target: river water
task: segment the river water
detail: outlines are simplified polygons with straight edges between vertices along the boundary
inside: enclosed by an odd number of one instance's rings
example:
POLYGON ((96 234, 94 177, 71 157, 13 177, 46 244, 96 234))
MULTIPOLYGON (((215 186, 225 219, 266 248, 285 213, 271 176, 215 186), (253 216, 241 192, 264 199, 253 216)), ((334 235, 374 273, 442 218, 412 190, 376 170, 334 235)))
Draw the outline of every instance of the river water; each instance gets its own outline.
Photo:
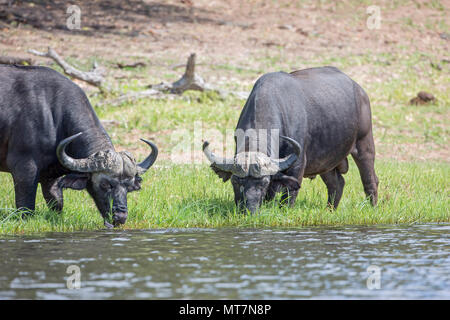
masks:
POLYGON ((450 299, 450 224, 431 224, 427 225, 359 227, 322 227, 291 229, 181 229, 83 232, 67 233, 49 233, 27 236, 0 236, 0 299, 312 299, 450 299))

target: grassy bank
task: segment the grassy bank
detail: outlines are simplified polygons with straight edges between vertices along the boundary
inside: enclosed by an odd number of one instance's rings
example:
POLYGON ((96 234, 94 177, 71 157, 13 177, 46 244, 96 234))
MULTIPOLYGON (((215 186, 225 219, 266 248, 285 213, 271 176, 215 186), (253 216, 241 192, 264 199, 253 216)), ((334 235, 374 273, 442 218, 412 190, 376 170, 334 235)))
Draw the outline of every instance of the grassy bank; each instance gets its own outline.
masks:
MULTIPOLYGON (((34 3, 32 11, 26 2, 13 2, 11 18, 24 13, 28 19, 9 22, 0 29, 0 55, 23 56, 28 49, 45 50, 49 45, 75 67, 88 71, 94 60, 107 70, 106 76, 111 91, 101 95, 96 88, 76 80, 85 91, 118 151, 128 150, 141 160, 148 152, 147 146, 138 139, 142 137, 154 141, 160 150, 156 166, 146 174, 142 191, 129 195, 129 218, 125 228, 210 227, 233 226, 243 227, 412 223, 449 221, 450 135, 450 82, 448 4, 443 1, 377 0, 382 16, 380 29, 369 29, 367 7, 373 3, 365 1, 263 1, 257 4, 252 1, 215 1, 197 0, 191 9, 176 0, 168 0, 166 7, 155 1, 146 1, 136 16, 136 2, 120 3, 124 14, 118 15, 113 6, 98 2, 78 0, 83 12, 82 30, 73 32, 59 28, 67 18, 60 16, 63 7, 34 3), (232 96, 222 97, 215 93, 189 91, 169 99, 143 99, 114 106, 107 101, 124 94, 146 90, 149 84, 174 81, 180 78, 187 58, 190 52, 197 52, 196 72, 212 85, 224 90, 250 92, 254 83, 262 74, 275 71, 289 71, 327 65, 338 67, 363 87, 370 97, 373 127, 377 156, 376 169, 380 179, 379 206, 373 209, 365 199, 358 172, 352 160, 350 172, 345 176, 347 183, 339 209, 335 212, 326 210, 326 189, 320 178, 304 181, 294 209, 279 208, 276 201, 266 204, 258 215, 236 215, 230 183, 223 184, 206 165, 193 167, 182 163, 205 160, 200 148, 202 139, 207 139, 218 153, 225 138, 229 143, 245 101, 232 96), (432 93, 438 99, 432 104, 410 105, 409 101, 420 91, 432 93), (118 68, 118 63, 144 62, 145 66, 134 68, 118 68), (52 19, 45 18, 47 13, 55 14, 52 19), (40 21, 36 27, 31 21, 40 21)), ((39 190, 36 215, 24 221, 14 212, 14 192, 11 176, 0 172, 0 234, 15 234, 48 231, 94 230, 103 228, 102 220, 86 192, 65 191, 65 209, 63 215, 48 211, 39 190)), ((34 57, 39 64, 63 71, 48 59, 34 57)), ((226 152, 235 149, 232 143, 226 145, 226 152)))
MULTIPOLYGON (((380 179, 378 207, 372 208, 365 198, 356 165, 351 161, 351 169, 345 177, 347 182, 339 209, 334 212, 326 209, 326 189, 320 178, 312 180, 304 180, 301 191, 294 208, 279 208, 279 201, 273 201, 265 204, 260 213, 252 215, 242 215, 235 212, 232 189, 230 183, 225 184, 215 177, 211 170, 205 166, 196 167, 179 165, 168 168, 155 168, 146 174, 142 191, 129 195, 129 217, 124 229, 151 228, 219 227, 291 227, 329 225, 407 224, 433 222, 450 222, 450 207, 448 182, 450 178, 450 170, 446 163, 400 163, 382 160, 377 162, 376 168, 380 179)), ((47 210, 42 196, 38 194, 37 211, 34 216, 24 220, 12 210, 3 209, 0 214, 0 234, 16 234, 53 231, 97 230, 104 228, 100 216, 86 192, 65 191, 65 211, 61 214, 47 210)), ((8 174, 0 174, 1 208, 13 208, 14 197, 12 181, 8 174)))
MULTIPOLYGON (((430 67, 430 61, 438 61, 437 56, 430 56, 418 51, 412 53, 405 50, 394 54, 348 54, 344 56, 334 57, 324 54, 308 60, 287 56, 281 50, 276 54, 251 60, 257 65, 256 69, 233 70, 226 74, 230 77, 236 76, 242 78, 239 86, 233 81, 227 81, 221 85, 228 90, 250 91, 256 79, 264 73, 283 70, 288 71, 310 67, 329 65, 335 66, 351 77, 363 87, 368 94, 371 102, 374 136, 378 157, 406 161, 425 160, 448 161, 449 157, 448 139, 450 135, 448 124, 450 116, 449 64, 443 64, 444 72, 430 67), (415 106, 409 104, 409 100, 420 91, 432 92, 438 98, 435 103, 415 106)), ((160 159, 168 160, 173 153, 172 150, 185 135, 186 129, 191 135, 199 122, 203 128, 203 132, 215 130, 223 135, 228 132, 228 140, 232 141, 230 134, 235 127, 245 101, 231 96, 221 97, 214 93, 203 93, 189 91, 172 100, 162 99, 147 99, 125 102, 119 106, 111 106, 104 102, 112 97, 91 96, 91 101, 100 119, 114 121, 107 123, 106 128, 116 146, 120 149, 127 149, 143 157, 147 151, 145 145, 138 142, 138 137, 144 137, 154 140, 161 149, 160 159)), ((127 93, 146 90, 139 81, 125 79, 117 82, 117 91, 127 93)), ((127 70, 129 78, 133 79, 156 72, 152 67, 127 70)), ((182 70, 172 70, 168 76, 167 81, 174 81, 178 79, 182 70)), ((213 143, 222 138, 219 134, 205 134, 201 137, 209 140, 213 143)), ((211 68, 223 68, 228 71, 224 65, 201 67, 211 72, 211 68)), ((234 151, 234 144, 227 148, 234 151)), ((145 83, 158 82, 150 79, 145 83)))

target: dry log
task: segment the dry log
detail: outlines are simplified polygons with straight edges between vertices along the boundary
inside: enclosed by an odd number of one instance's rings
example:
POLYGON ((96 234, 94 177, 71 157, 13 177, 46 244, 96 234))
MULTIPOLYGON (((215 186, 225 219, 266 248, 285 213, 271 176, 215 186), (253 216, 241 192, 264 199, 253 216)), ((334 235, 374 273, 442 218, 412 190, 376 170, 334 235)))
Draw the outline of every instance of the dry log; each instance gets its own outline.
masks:
POLYGON ((138 99, 150 97, 155 98, 170 98, 174 94, 179 95, 188 90, 207 91, 212 91, 216 92, 221 96, 233 95, 242 99, 247 99, 248 93, 244 92, 239 92, 227 91, 216 88, 205 82, 205 81, 202 77, 195 73, 195 64, 196 54, 194 53, 189 56, 185 72, 180 79, 172 83, 163 82, 159 84, 147 86, 150 88, 140 92, 131 92, 114 99, 102 102, 101 105, 107 105, 116 106, 128 101, 133 101, 138 99))
POLYGON ((86 82, 94 86, 98 87, 101 91, 105 91, 105 79, 103 76, 104 71, 100 69, 95 61, 91 71, 87 72, 81 71, 77 69, 69 64, 56 53, 53 49, 49 47, 46 53, 30 49, 28 52, 35 55, 49 58, 53 60, 60 66, 61 66, 66 74, 72 77, 86 82))
POLYGON ((0 64, 22 65, 33 65, 34 63, 33 59, 21 57, 1 56, 0 56, 0 64))
POLYGON ((171 84, 167 83, 162 83, 157 85, 153 85, 149 86, 150 88, 165 92, 169 92, 175 94, 180 94, 188 90, 208 91, 212 91, 216 92, 223 97, 229 95, 233 95, 239 98, 244 99, 248 98, 248 93, 244 92, 239 92, 222 90, 215 87, 206 82, 201 76, 195 73, 196 58, 196 54, 192 53, 189 57, 186 66, 185 72, 181 78, 171 84))
MULTIPOLYGON (((179 68, 186 67, 186 63, 177 63, 179 64, 174 64, 168 67, 171 68, 169 69, 175 70, 179 68)), ((196 63, 197 67, 199 65, 205 65, 202 63, 196 63)))
POLYGON ((149 88, 164 92, 169 92, 175 94, 181 94, 185 91, 190 90, 195 90, 200 91, 211 90, 218 91, 214 89, 210 85, 206 83, 202 77, 195 73, 195 63, 196 55, 197 54, 193 53, 189 56, 185 72, 182 77, 178 80, 170 84, 164 82, 160 84, 154 85, 150 85, 149 88))

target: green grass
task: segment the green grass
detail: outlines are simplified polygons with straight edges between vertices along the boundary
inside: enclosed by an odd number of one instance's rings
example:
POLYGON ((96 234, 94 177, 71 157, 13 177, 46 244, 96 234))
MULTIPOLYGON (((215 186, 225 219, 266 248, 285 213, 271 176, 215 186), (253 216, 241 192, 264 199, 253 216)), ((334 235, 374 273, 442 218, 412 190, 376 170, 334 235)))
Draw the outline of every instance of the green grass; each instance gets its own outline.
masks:
MULTIPOLYGON (((409 48, 398 48, 398 53, 360 54, 344 54, 340 56, 320 55, 308 61, 283 54, 283 50, 270 54, 262 53, 252 59, 252 66, 220 65, 202 66, 200 71, 213 73, 225 72, 225 77, 240 78, 239 82, 229 81, 219 85, 224 89, 250 92, 254 80, 266 72, 299 69, 307 67, 330 65, 336 66, 349 75, 365 89, 371 100, 375 137, 385 146, 408 143, 433 143, 435 149, 447 146, 450 133, 447 124, 449 120, 450 93, 448 89, 450 65, 441 62, 443 70, 439 71, 431 67, 431 62, 440 62, 440 56, 419 52, 411 52, 409 48), (438 101, 433 105, 411 106, 408 102, 420 91, 432 92, 438 101)), ((118 107, 103 106, 94 108, 101 119, 115 119, 120 121, 120 126, 111 129, 114 143, 128 147, 123 138, 132 130, 137 130, 144 134, 163 133, 158 135, 159 143, 171 148, 170 135, 174 130, 183 129, 192 130, 196 122, 200 122, 209 128, 216 129, 222 132, 235 126, 244 102, 231 96, 223 98, 211 93, 187 92, 182 96, 172 100, 146 99, 124 103, 118 107)), ((129 75, 130 80, 122 80, 115 84, 118 92, 140 91, 146 89, 143 85, 160 81, 153 78, 139 81, 133 78, 143 74, 153 74, 157 71, 147 68, 137 70, 130 70, 129 75)), ((171 81, 178 79, 183 69, 171 70, 171 81)), ((96 96, 91 99, 94 106, 105 97, 96 96)))
MULTIPOLYGON (((345 175, 346 183, 342 200, 337 211, 332 211, 326 208, 326 189, 320 178, 304 180, 294 208, 279 207, 279 197, 275 200, 264 204, 260 212, 255 214, 240 214, 236 212, 231 184, 221 182, 207 166, 178 165, 167 168, 152 168, 144 177, 143 189, 139 192, 130 193, 128 199, 129 215, 128 222, 121 228, 130 229, 153 228, 223 227, 298 227, 303 226, 336 225, 410 224, 432 222, 450 222, 450 190, 447 185, 450 180, 450 170, 447 163, 400 163, 389 161, 378 161, 376 165, 377 173, 380 179, 379 192, 379 205, 373 208, 365 197, 356 166, 352 160, 349 173, 345 175)), ((47 210, 44 200, 39 192, 36 214, 23 220, 13 209, 4 209, 14 207, 14 197, 12 180, 8 174, 0 174, 1 207, 0 218, 0 234, 26 234, 38 232, 58 231, 96 230, 104 228, 101 217, 86 191, 65 191, 65 208, 62 214, 47 210)))
MULTIPOLYGON (((324 51, 313 56, 300 53, 293 55, 279 46, 259 50, 242 60, 224 59, 217 63, 210 63, 208 57, 199 56, 197 72, 213 84, 225 90, 250 91, 254 81, 264 73, 275 71, 289 71, 310 67, 333 65, 349 75, 365 89, 371 100, 374 134, 378 156, 376 168, 380 181, 378 207, 372 208, 366 200, 355 164, 351 160, 351 169, 345 177, 347 183, 337 212, 326 209, 326 189, 321 179, 305 180, 294 208, 279 208, 278 201, 266 203, 258 214, 244 215, 236 213, 230 183, 223 184, 206 166, 173 165, 168 168, 154 167, 145 175, 143 189, 129 195, 129 218, 124 228, 217 227, 294 227, 324 225, 406 224, 450 221, 449 200, 450 165, 447 158, 450 132, 448 124, 450 119, 450 65, 442 59, 445 55, 444 47, 437 43, 432 51, 420 52, 402 41, 383 53, 369 50, 344 51, 334 54, 324 51), (420 91, 428 91, 436 96, 437 102, 431 105, 411 106, 408 101, 420 91), (442 70, 433 69, 431 62, 441 64, 442 70), (438 161, 416 161, 430 158, 438 161)), ((171 154, 172 149, 179 141, 179 134, 191 134, 199 122, 204 129, 214 129, 222 133, 234 129, 245 101, 231 97, 222 98, 215 94, 188 92, 173 99, 144 99, 133 102, 126 102, 117 107, 96 104, 128 92, 144 90, 148 84, 178 80, 184 68, 172 69, 168 66, 182 62, 186 57, 172 56, 146 67, 121 70, 128 78, 109 79, 113 91, 108 96, 92 95, 90 99, 100 119, 115 120, 118 124, 106 128, 117 148, 146 152, 145 146, 137 141, 139 137, 150 138, 158 144, 161 156, 156 164, 161 165, 161 157, 171 154)), ((13 234, 54 231, 94 230, 103 228, 102 220, 87 192, 65 191, 65 211, 61 215, 47 210, 39 191, 36 214, 24 220, 14 211, 14 194, 12 180, 8 174, 0 174, 0 215, 0 234, 13 234)), ((395 23, 400 27, 431 30, 441 32, 448 29, 444 11, 422 23, 406 18, 395 23)), ((350 4, 359 10, 354 22, 359 24, 367 18, 365 8, 373 2, 350 0, 350 4)), ((89 70, 94 58, 77 59, 68 57, 68 61, 84 70, 89 70)), ((308 8, 316 3, 311 0, 303 0, 288 4, 295 8, 308 8)), ((442 11, 441 1, 431 1, 421 5, 442 11)), ((393 8, 406 4, 407 0, 395 0, 388 5, 393 8)), ((117 61, 98 59, 99 64, 112 67, 117 61)), ((221 143, 205 132, 203 138, 221 143)), ((347 10, 346 4, 337 4, 338 10, 347 10)))
MULTIPOLYGON (((225 89, 235 89, 249 92, 253 83, 263 72, 296 69, 291 66, 314 66, 333 65, 348 74, 364 88, 371 100, 374 132, 377 148, 380 155, 406 160, 421 159, 422 153, 439 154, 448 146, 450 131, 447 124, 450 118, 449 64, 443 64, 443 71, 431 68, 430 61, 439 61, 439 57, 419 52, 410 53, 406 47, 398 53, 364 54, 349 54, 342 56, 319 56, 310 61, 291 60, 282 54, 269 56, 263 55, 253 59, 255 68, 247 68, 238 85, 233 81, 220 85, 225 89), (432 92, 438 100, 434 105, 411 106, 408 101, 420 91, 432 92), (412 149, 418 146, 422 149, 416 152, 412 149)), ((177 135, 187 131, 191 132, 200 124, 205 129, 217 130, 223 134, 234 129, 245 101, 230 96, 223 98, 214 93, 186 92, 180 97, 176 97, 172 100, 162 99, 143 99, 132 102, 126 102, 117 107, 105 105, 96 106, 104 97, 98 95, 90 98, 100 119, 112 119, 118 121, 119 125, 107 128, 115 145, 128 149, 136 149, 137 138, 142 136, 154 139, 166 154, 179 142, 177 135), (135 135, 131 140, 130 131, 135 135)), ((117 84, 119 93, 146 89, 141 85, 158 82, 150 79, 143 81, 132 80, 117 84)), ((237 77, 236 70, 245 70, 238 66, 229 66, 224 70, 229 69, 228 77, 237 77)), ((215 73, 222 65, 214 67, 203 66, 202 69, 215 73)), ((130 71, 130 80, 143 71, 130 71)), ((183 70, 175 70, 172 75, 174 81, 183 70)), ((148 69, 143 74, 150 74, 152 70, 148 69)), ((209 135, 201 138, 212 139, 209 135)))
MULTIPOLYGON (((304 61, 300 63, 308 66, 335 65, 351 76, 365 88, 371 98, 374 133, 377 149, 384 157, 377 160, 376 168, 380 181, 378 206, 374 209, 365 198, 359 174, 352 160, 350 172, 345 177, 347 183, 338 211, 329 211, 326 206, 327 191, 320 178, 304 180, 294 208, 279 207, 279 199, 265 204, 258 214, 244 215, 236 212, 230 183, 223 184, 207 166, 172 165, 168 168, 154 167, 145 175, 142 191, 129 194, 129 219, 123 228, 224 227, 291 227, 331 225, 407 224, 433 222, 450 222, 449 199, 450 164, 442 157, 436 162, 417 162, 424 151, 409 147, 419 145, 430 151, 439 152, 447 148, 449 133, 448 125, 450 98, 448 68, 440 72, 430 67, 430 61, 438 58, 418 52, 409 54, 405 48, 405 54, 351 55, 337 57, 319 56, 313 61, 304 61), (439 101, 434 105, 410 106, 407 102, 420 90, 433 92, 439 101), (360 80, 358 75, 371 75, 360 80), (388 160, 399 157, 404 161, 388 160), (357 71, 368 66, 368 71, 357 71)), ((223 134, 234 128, 245 101, 230 97, 222 98, 215 94, 188 92, 172 100, 145 99, 125 103, 118 107, 96 106, 96 102, 106 98, 99 95, 90 97, 100 118, 115 120, 120 124, 106 128, 116 146, 127 149, 143 148, 136 135, 154 139, 160 148, 161 156, 170 154, 172 149, 180 141, 177 132, 191 134, 199 123, 205 132, 202 138, 213 139, 205 129, 214 129, 223 134)), ((9 174, 0 174, 0 234, 16 234, 55 231, 95 230, 104 228, 100 215, 86 192, 65 191, 65 211, 61 214, 47 210, 39 190, 36 214, 24 220, 14 210, 14 194, 12 180, 9 174)), ((249 78, 257 79, 257 70, 291 70, 289 66, 300 65, 297 61, 275 56, 257 59, 255 68, 222 65, 213 70, 241 74, 245 88, 237 86, 237 90, 250 90, 252 82, 249 78)), ((143 83, 157 83, 148 79, 144 81, 130 80, 117 83, 118 92, 141 91, 143 83)), ((173 80, 177 78, 178 70, 169 75, 173 80)), ((131 80, 139 71, 129 71, 131 80)), ((160 159, 157 164, 166 163, 160 159)))

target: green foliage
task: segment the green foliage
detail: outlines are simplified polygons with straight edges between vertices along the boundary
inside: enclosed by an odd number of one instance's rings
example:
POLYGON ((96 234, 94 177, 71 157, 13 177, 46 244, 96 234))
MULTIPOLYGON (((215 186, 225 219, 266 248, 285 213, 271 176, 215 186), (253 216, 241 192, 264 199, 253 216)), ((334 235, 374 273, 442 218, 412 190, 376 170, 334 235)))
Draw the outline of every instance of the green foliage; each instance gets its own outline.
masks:
MULTIPOLYGON (((305 179, 294 208, 279 207, 279 196, 273 201, 264 204, 260 212, 255 214, 241 214, 236 211, 233 199, 233 193, 230 183, 222 183, 207 166, 176 165, 168 168, 153 168, 145 174, 142 191, 128 194, 129 218, 123 228, 128 229, 190 227, 289 227, 331 225, 410 224, 432 222, 450 222, 449 190, 447 183, 450 178, 450 171, 447 164, 439 163, 399 163, 391 161, 378 161, 375 166, 380 180, 379 191, 379 204, 374 209, 365 197, 356 165, 350 160, 350 172, 345 175, 346 183, 344 194, 339 207, 336 211, 329 210, 326 205, 327 194, 325 186, 319 177, 313 180, 305 179)), ((87 192, 66 190, 65 195, 65 208, 62 214, 50 211, 46 207, 43 197, 39 193, 36 214, 24 219, 13 209, 0 211, 0 234, 16 234, 52 231, 70 231, 103 229, 103 222, 87 192)), ((12 180, 8 174, 0 174, 0 191, 3 196, 0 204, 2 208, 13 208, 14 197, 12 180)))
MULTIPOLYGON (((318 66, 334 65, 349 75, 365 89, 371 100, 374 134, 378 156, 376 168, 380 181, 378 207, 372 208, 365 198, 357 169, 352 161, 343 197, 337 212, 326 209, 326 188, 320 179, 304 180, 294 208, 279 207, 279 199, 265 204, 258 214, 244 215, 236 213, 231 185, 221 182, 209 168, 180 165, 152 168, 144 177, 143 190, 129 195, 129 218, 124 228, 215 227, 242 227, 338 225, 361 224, 406 224, 432 222, 450 222, 449 195, 450 166, 445 156, 448 152, 450 91, 449 64, 442 59, 443 55, 412 51, 410 47, 392 44, 396 49, 388 52, 351 53, 343 49, 341 54, 289 55, 281 48, 257 51, 248 60, 224 62, 200 67, 200 74, 224 90, 250 91, 255 80, 265 72, 299 69, 318 66), (420 91, 429 91, 437 97, 437 103, 413 106, 408 103, 420 91), (439 154, 434 162, 416 162, 431 152, 439 154), (441 70, 431 67, 431 62, 441 64, 441 70), (208 71, 214 73, 208 79, 208 71), (408 161, 400 162, 391 158, 408 161)), ((215 93, 187 92, 172 99, 142 99, 115 107, 107 105, 97 106, 98 102, 129 92, 144 90, 148 84, 179 79, 181 69, 168 70, 167 66, 179 61, 168 57, 162 67, 156 66, 124 69, 128 77, 114 82, 112 97, 95 96, 89 97, 101 120, 114 120, 115 124, 106 128, 116 146, 121 149, 147 149, 138 142, 137 136, 154 140, 159 145, 161 157, 167 156, 174 145, 173 134, 179 130, 192 131, 197 123, 208 129, 215 129, 223 133, 228 129, 234 129, 245 101, 231 96, 224 98, 215 93)), ((103 220, 86 192, 65 191, 65 209, 62 215, 48 210, 39 190, 36 214, 25 219, 14 209, 14 189, 10 174, 0 174, 0 234, 12 234, 54 231, 94 230, 103 228, 103 220)), ((431 30, 438 28, 444 32, 448 27, 443 16, 428 20, 425 27, 431 30)), ((94 60, 78 61, 69 57, 68 61, 87 71, 94 60)), ((424 28, 415 21, 404 19, 400 25, 407 28, 424 28)), ((293 8, 308 7, 316 2, 305 0, 292 3, 293 8)), ((430 1, 426 6, 441 9, 441 1, 430 1)), ((400 6, 404 1, 392 1, 392 7, 400 6)), ((105 65, 116 61, 98 61, 105 65)), ((157 166, 164 162, 158 159, 157 166)), ((200 146, 193 146, 200 152, 200 146)))

